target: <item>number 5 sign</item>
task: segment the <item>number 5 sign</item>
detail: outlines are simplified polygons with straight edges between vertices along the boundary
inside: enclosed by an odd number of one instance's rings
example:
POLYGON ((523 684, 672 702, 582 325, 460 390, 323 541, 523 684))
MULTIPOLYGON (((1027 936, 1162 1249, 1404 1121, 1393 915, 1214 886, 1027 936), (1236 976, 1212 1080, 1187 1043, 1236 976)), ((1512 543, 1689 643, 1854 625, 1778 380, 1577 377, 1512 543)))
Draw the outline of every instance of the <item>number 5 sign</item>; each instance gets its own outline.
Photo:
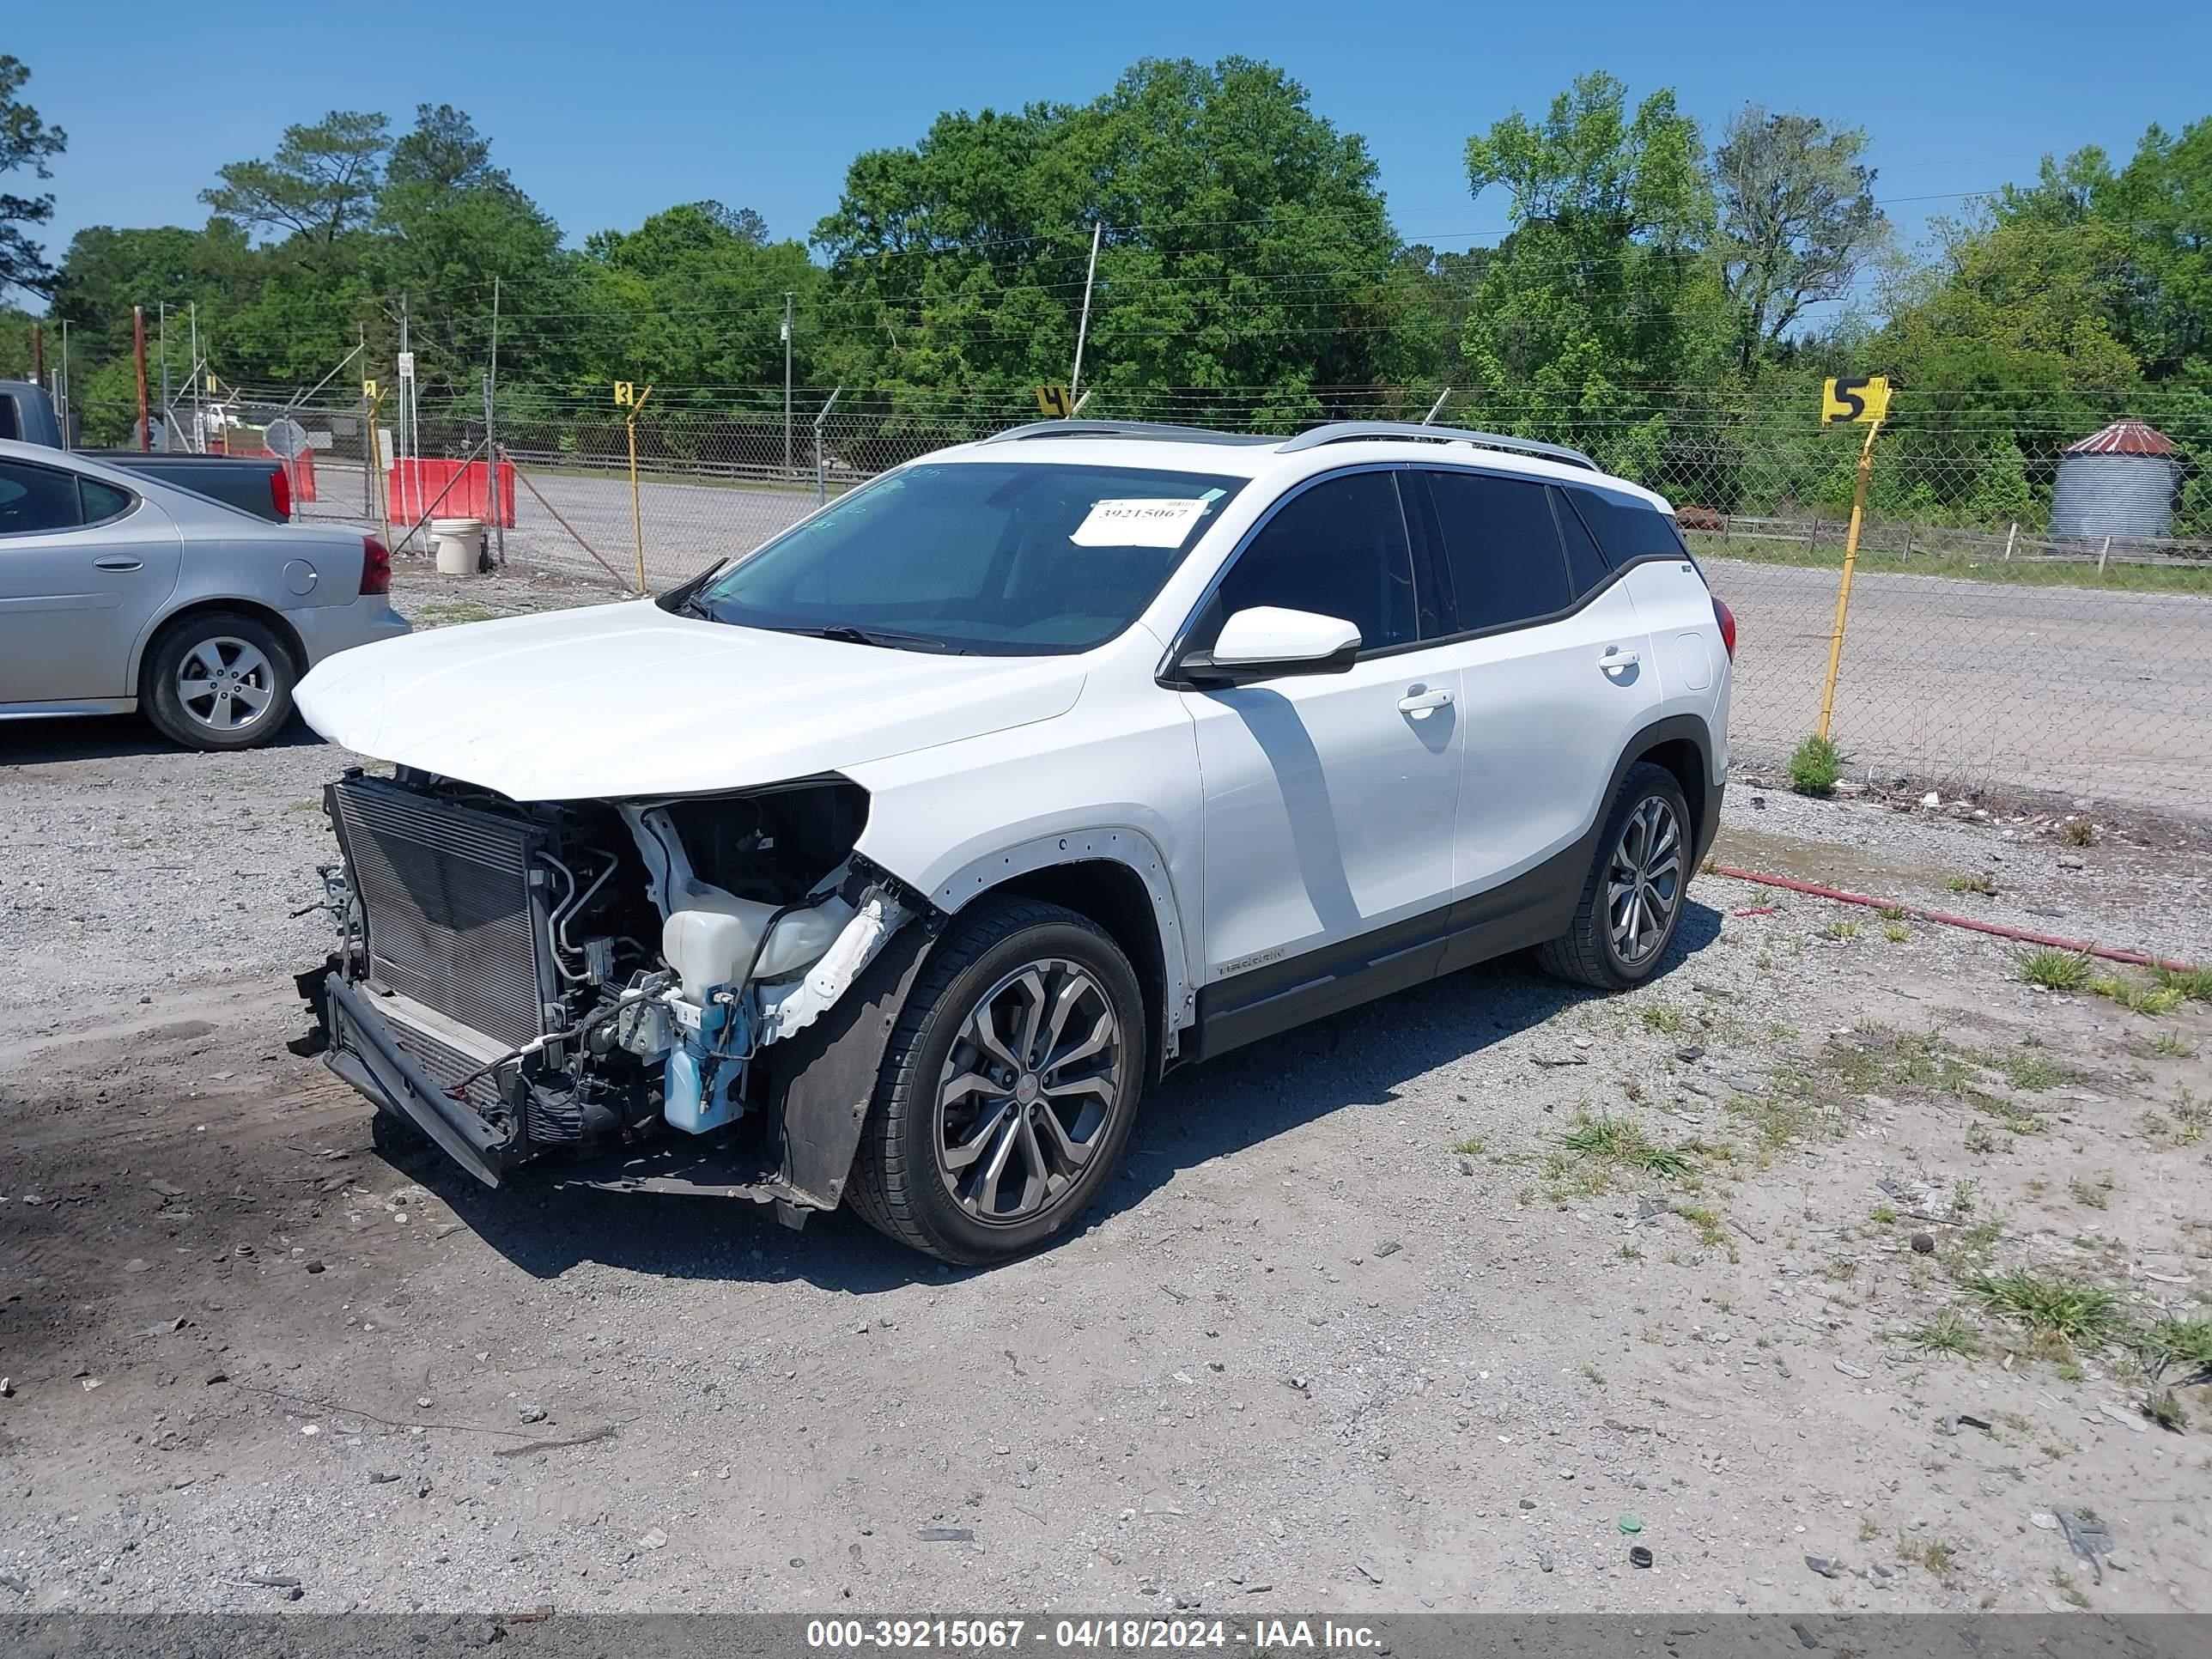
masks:
POLYGON ((1824 381, 1822 416, 1823 424, 1845 424, 1857 422, 1879 422, 1886 419, 1891 386, 1886 376, 1832 378, 1824 381))

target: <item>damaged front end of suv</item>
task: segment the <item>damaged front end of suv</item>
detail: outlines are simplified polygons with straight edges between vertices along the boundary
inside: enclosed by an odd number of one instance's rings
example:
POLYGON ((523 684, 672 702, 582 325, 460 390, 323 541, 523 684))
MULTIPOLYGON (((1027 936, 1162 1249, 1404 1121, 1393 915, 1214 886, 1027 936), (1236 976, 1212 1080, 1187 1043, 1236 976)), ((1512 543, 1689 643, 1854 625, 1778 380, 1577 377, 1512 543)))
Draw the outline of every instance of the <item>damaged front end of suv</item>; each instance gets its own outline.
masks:
POLYGON ((412 1124, 483 1182, 496 1187, 518 1166, 543 1160, 555 1182, 630 1190, 710 1191, 772 1202, 790 1225, 840 1202, 893 1009, 939 918, 921 896, 854 849, 868 819, 867 793, 833 775, 711 797, 525 803, 434 775, 402 767, 389 779, 352 769, 326 788, 325 804, 343 859, 324 875, 339 943, 323 968, 298 976, 327 1066, 378 1105, 380 1122, 412 1124))

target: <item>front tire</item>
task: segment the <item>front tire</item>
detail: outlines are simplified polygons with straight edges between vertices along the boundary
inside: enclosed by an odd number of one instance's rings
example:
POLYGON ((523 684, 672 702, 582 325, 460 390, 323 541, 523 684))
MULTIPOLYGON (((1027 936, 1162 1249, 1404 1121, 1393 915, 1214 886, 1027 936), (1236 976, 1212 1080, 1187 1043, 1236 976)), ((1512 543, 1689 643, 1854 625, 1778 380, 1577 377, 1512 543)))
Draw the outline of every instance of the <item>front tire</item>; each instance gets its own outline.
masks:
POLYGON ((197 613, 171 623, 157 636, 147 653, 140 702, 153 724, 173 742, 201 750, 236 750, 267 743, 283 729, 293 712, 293 690, 299 674, 289 649, 268 624, 243 613, 216 611, 197 613))
POLYGON ((1148 1065, 1145 1005, 1136 975, 1115 942, 1088 918, 1054 904, 1008 897, 984 900, 955 920, 910 990, 895 1028, 860 1141, 849 1194, 859 1214, 885 1235, 948 1263, 978 1266, 1017 1255, 1048 1240, 1082 1216, 1119 1159, 1134 1118, 1148 1065))
POLYGON ((1687 803, 1679 781, 1664 767, 1641 761, 1629 768, 1604 823, 1594 865, 1567 933, 1538 948, 1538 964, 1556 977, 1605 990, 1625 990, 1651 976, 1663 958, 1680 919, 1691 866, 1693 832, 1687 803))

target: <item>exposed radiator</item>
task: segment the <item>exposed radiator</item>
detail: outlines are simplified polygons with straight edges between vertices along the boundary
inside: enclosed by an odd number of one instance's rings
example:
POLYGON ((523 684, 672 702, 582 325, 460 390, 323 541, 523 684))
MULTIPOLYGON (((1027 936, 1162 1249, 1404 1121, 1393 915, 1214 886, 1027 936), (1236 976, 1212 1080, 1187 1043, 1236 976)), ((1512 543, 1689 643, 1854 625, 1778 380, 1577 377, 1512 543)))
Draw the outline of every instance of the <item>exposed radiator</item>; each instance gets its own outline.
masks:
POLYGON ((505 1045, 519 1048, 541 1034, 548 983, 542 904, 529 878, 541 833, 525 823, 441 800, 385 780, 363 777, 331 785, 337 832, 366 919, 371 979, 505 1045))

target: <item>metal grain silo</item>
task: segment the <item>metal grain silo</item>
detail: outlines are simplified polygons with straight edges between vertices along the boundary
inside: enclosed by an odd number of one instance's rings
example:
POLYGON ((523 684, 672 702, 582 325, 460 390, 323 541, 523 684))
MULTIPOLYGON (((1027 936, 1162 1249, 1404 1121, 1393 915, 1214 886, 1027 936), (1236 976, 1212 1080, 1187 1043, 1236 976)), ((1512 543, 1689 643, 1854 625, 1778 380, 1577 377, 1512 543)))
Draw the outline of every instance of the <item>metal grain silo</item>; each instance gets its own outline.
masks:
POLYGON ((2057 539, 2160 538, 2169 537, 2179 484, 2179 462, 2173 441, 2140 420, 2121 419, 2061 452, 2051 506, 2051 535, 2057 539))

